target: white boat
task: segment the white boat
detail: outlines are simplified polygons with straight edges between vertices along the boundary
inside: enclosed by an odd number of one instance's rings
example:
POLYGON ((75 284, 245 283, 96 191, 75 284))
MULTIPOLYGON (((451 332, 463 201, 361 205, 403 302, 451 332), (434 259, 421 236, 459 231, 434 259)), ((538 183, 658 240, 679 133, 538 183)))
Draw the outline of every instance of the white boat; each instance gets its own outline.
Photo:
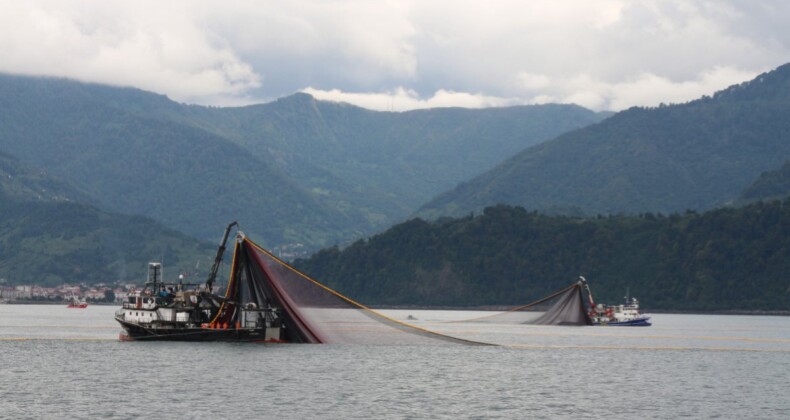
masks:
POLYGON ((589 313, 594 325, 623 326, 648 326, 652 325, 650 321, 650 316, 640 313, 639 308, 639 301, 635 298, 630 298, 626 297, 625 303, 620 305, 609 306, 602 304, 598 304, 593 307, 589 313))
POLYGON ((585 278, 580 277, 588 296, 590 309, 589 316, 593 325, 610 326, 651 326, 650 316, 640 313, 639 308, 639 301, 633 297, 629 297, 627 291, 624 304, 618 305, 608 306, 604 304, 595 304, 592 294, 585 278))

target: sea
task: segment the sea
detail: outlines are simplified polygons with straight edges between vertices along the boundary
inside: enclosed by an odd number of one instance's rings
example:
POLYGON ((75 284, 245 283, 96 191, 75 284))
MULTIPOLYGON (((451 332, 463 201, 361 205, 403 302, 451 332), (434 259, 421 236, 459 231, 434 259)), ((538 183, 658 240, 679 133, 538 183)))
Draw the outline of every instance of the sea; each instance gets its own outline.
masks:
POLYGON ((72 310, 63 305, 0 305, 0 419, 152 419, 534 419, 678 419, 790 419, 790 317, 764 316, 654 314, 652 327, 588 327, 482 324, 454 322, 486 314, 478 311, 385 310, 386 315, 448 335, 495 344, 491 346, 471 346, 443 343, 420 346, 218 343, 125 342, 117 339, 121 329, 112 319, 116 306, 94 306, 72 310))

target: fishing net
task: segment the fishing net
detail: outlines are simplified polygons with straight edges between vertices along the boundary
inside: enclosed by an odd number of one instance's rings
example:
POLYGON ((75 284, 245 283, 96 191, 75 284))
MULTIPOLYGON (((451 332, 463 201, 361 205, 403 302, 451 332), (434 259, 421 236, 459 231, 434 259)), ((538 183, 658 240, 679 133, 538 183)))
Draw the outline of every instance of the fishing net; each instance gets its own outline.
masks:
POLYGON ((461 322, 475 322, 509 324, 558 325, 593 325, 585 306, 583 296, 584 284, 579 281, 557 292, 533 302, 500 313, 463 321, 461 322))
POLYGON ((218 315, 218 322, 233 322, 235 307, 248 305, 275 308, 285 328, 285 339, 289 342, 314 343, 383 344, 420 344, 441 343, 484 344, 443 335, 396 320, 370 309, 340 294, 297 270, 243 236, 236 244, 231 275, 226 294, 227 301, 218 315))

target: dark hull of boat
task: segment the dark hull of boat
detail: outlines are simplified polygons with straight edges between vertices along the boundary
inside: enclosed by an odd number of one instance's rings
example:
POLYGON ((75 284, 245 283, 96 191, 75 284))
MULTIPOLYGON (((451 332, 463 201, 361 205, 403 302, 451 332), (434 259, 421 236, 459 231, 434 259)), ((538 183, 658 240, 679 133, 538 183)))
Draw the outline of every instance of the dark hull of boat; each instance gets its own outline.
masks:
POLYGON ((123 341, 165 341, 216 342, 284 342, 284 341, 273 339, 266 339, 265 329, 237 329, 233 328, 225 329, 195 328, 167 328, 146 326, 117 319, 125 331, 118 337, 123 341))

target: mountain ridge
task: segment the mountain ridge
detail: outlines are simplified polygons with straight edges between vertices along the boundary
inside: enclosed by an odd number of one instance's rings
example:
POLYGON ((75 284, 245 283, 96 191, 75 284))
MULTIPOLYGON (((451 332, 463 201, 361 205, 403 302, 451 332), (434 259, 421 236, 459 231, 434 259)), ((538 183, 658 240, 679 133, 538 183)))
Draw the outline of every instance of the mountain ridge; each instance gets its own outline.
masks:
POLYGON ((580 208, 589 214, 602 213, 676 212, 688 209, 705 210, 721 206, 736 196, 763 171, 777 167, 790 156, 790 123, 784 118, 790 110, 790 65, 785 65, 752 80, 684 104, 661 106, 654 108, 632 108, 616 114, 598 124, 581 128, 527 149, 506 160, 495 168, 440 195, 424 205, 415 215, 430 218, 446 215, 459 216, 498 203, 517 205, 543 211, 555 208, 580 208))
POLYGON ((209 239, 231 219, 236 219, 269 247, 287 243, 305 243, 314 249, 369 234, 405 217, 427 199, 467 175, 497 162, 510 150, 544 140, 567 129, 598 121, 602 116, 577 107, 542 107, 495 110, 447 110, 404 113, 380 113, 345 104, 339 105, 300 94, 265 104, 231 108, 214 108, 178 104, 163 96, 132 88, 120 88, 56 79, 0 75, 0 149, 32 166, 42 168, 89 193, 101 207, 111 211, 146 215, 199 238, 209 239), (466 121, 466 128, 447 135, 440 130, 466 121), (472 153, 480 147, 474 140, 491 142, 485 153, 472 153), (420 120, 414 127, 398 128, 420 120), (505 121, 509 128, 497 128, 505 121))
MULTIPOLYGON (((245 222, 247 228, 263 237, 281 237, 280 226, 263 223, 258 214, 263 211, 283 218, 293 208, 303 207, 307 211, 290 217, 295 221, 320 213, 329 213, 330 209, 315 210, 320 206, 305 193, 289 185, 290 181, 271 169, 234 143, 193 127, 113 107, 93 99, 69 102, 71 95, 61 101, 47 101, 42 105, 32 97, 27 101, 6 97, 0 103, 4 111, 0 117, 6 129, 0 135, 2 150, 27 163, 47 170, 88 192, 104 208, 110 211, 145 215, 202 238, 214 237, 230 219, 237 218, 245 222), (255 179, 271 183, 280 189, 280 195, 268 194, 269 189, 255 179), (15 121, 28 117, 33 120, 20 124, 15 121)), ((319 222, 310 221, 315 233, 335 229, 319 222)), ((295 242, 302 238, 290 238, 295 242)))

